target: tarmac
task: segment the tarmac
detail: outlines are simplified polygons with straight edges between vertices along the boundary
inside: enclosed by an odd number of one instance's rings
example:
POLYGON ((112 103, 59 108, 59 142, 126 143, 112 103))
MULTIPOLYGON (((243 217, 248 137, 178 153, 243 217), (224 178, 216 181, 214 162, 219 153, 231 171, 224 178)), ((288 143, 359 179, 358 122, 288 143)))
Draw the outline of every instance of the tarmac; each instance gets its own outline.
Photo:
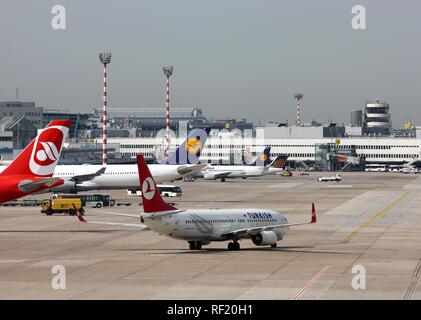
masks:
MULTIPOLYGON (((249 239, 241 241, 241 251, 227 251, 227 242, 211 243, 199 251, 189 251, 187 242, 171 239, 152 231, 120 226, 82 224, 75 217, 60 215, 44 216, 38 207, 0 207, 0 299, 271 299, 421 299, 421 176, 396 173, 342 173, 343 182, 317 182, 318 172, 305 176, 282 177, 278 176, 231 180, 224 183, 217 181, 175 182, 183 188, 183 197, 166 199, 180 208, 264 208, 277 210, 285 214, 290 222, 302 222, 310 219, 311 203, 315 202, 318 224, 292 228, 276 249, 255 246, 249 239)), ((112 198, 130 201, 131 205, 102 208, 87 208, 86 218, 90 221, 105 221, 131 223, 140 223, 139 219, 108 214, 113 213, 139 214, 142 209, 136 196, 129 196, 123 191, 111 191, 112 198)), ((45 194, 32 197, 40 199, 49 197, 45 194)))

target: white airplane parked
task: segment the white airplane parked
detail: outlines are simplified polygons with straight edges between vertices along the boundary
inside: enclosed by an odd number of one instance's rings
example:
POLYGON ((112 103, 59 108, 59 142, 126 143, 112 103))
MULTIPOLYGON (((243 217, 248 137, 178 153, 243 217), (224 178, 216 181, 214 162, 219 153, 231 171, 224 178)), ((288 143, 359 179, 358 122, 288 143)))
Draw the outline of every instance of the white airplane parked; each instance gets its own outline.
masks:
POLYGON ((279 164, 278 160, 282 159, 286 160, 287 155, 281 154, 277 156, 275 160, 271 161, 270 158, 270 147, 266 147, 256 158, 254 162, 250 164, 240 165, 221 165, 207 164, 206 168, 199 171, 195 174, 195 178, 202 178, 206 180, 216 180, 220 179, 222 183, 228 178, 241 178, 245 179, 249 177, 257 177, 267 175, 271 175, 279 173, 284 169, 272 166, 276 163, 279 164))
MULTIPOLYGON (((202 245, 206 245, 214 241, 229 241, 228 250, 240 250, 239 240, 250 238, 255 245, 276 247, 278 241, 283 239, 290 227, 316 223, 316 213, 313 203, 311 221, 304 223, 289 223, 284 215, 276 211, 264 209, 198 209, 180 210, 173 206, 164 202, 154 180, 142 155, 137 155, 140 185, 142 190, 142 196, 144 212, 140 217, 141 222, 154 231, 172 238, 188 241, 190 250, 200 250, 202 245)), ((86 222, 85 218, 78 213, 79 220, 86 222)), ((138 227, 145 228, 141 225, 133 225, 138 227)), ((107 224, 119 224, 103 222, 107 224)), ((129 224, 121 224, 127 226, 129 224)))
MULTIPOLYGON (((64 179, 64 184, 46 190, 43 192, 66 193, 76 193, 80 191, 120 189, 131 189, 139 187, 138 168, 136 164, 109 164, 105 166, 103 165, 60 165, 56 166, 53 177, 64 179)), ((205 164, 198 164, 200 155, 209 133, 209 129, 194 129, 187 138, 173 153, 163 164, 154 164, 150 165, 151 171, 158 183, 173 181, 181 178, 186 175, 194 173, 204 168, 205 164)), ((1 173, 6 167, 0 168, 1 173)))

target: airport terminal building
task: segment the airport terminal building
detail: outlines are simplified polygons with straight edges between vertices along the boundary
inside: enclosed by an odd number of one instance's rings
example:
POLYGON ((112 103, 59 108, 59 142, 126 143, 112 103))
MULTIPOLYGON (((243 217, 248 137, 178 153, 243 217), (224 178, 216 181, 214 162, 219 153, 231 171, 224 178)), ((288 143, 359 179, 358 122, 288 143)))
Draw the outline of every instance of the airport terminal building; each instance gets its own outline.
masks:
MULTIPOLYGON (((320 145, 335 145, 338 150, 355 150, 356 155, 365 159, 365 163, 402 164, 421 157, 421 128, 416 130, 416 136, 399 137, 385 136, 354 136, 346 135, 346 127, 321 127, 257 127, 253 135, 248 135, 235 132, 220 132, 212 131, 205 145, 202 156, 203 161, 215 163, 234 163, 234 159, 243 152, 250 152, 255 153, 259 152, 266 146, 270 146, 272 156, 282 153, 288 153, 290 161, 316 163, 316 148, 320 145)), ((164 144, 163 138, 110 138, 109 142, 119 144, 121 154, 133 158, 139 153, 143 153, 146 157, 152 158, 157 149, 164 144)), ((172 147, 178 146, 186 136, 172 139, 172 147)))

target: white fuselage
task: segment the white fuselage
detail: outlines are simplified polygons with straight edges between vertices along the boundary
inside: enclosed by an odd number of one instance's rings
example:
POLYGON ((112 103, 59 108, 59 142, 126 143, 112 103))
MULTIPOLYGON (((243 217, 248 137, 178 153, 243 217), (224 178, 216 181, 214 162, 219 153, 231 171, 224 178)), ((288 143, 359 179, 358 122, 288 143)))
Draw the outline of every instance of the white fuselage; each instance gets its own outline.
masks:
MULTIPOLYGON (((102 168, 102 165, 57 165, 53 177, 63 178, 65 183, 50 190, 52 192, 70 192, 96 190, 126 189, 135 188, 139 188, 139 178, 138 169, 136 164, 108 164, 104 173, 89 180, 78 183, 77 186, 70 179, 75 176, 93 174, 102 168)), ((148 166, 154 178, 157 183, 168 182, 179 179, 184 176, 177 171, 181 167, 188 167, 193 165, 167 165, 153 164, 148 166)), ((0 167, 0 173, 7 167, 0 167)))
MULTIPOLYGON (((272 210, 256 209, 191 209, 183 210, 177 213, 151 218, 144 218, 144 223, 154 231, 174 238, 190 241, 199 241, 206 242, 227 240, 226 234, 236 230, 263 227, 273 225, 288 224, 287 218, 282 214, 272 210)), ((279 241, 287 232, 289 227, 283 227, 272 230, 277 234, 279 241)))
MULTIPOLYGON (((77 185, 77 191, 101 190, 122 189, 139 188, 139 177, 137 165, 133 164, 119 165, 107 165, 104 173, 95 177, 91 180, 82 182, 77 185)), ((157 183, 168 182, 182 178, 182 176, 177 170, 182 166, 178 165, 161 165, 157 164, 148 166, 154 178, 157 183)), ((57 166, 53 177, 70 178, 76 175, 95 173, 103 167, 102 165, 65 165, 61 166, 57 166)), ((52 191, 61 191, 59 187, 52 191)))
POLYGON ((258 166, 236 165, 209 165, 197 173, 196 172, 196 177, 208 179, 210 180, 215 179, 219 179, 218 175, 225 175, 222 177, 229 178, 237 178, 256 177, 265 175, 267 171, 267 168, 263 166, 258 166))
POLYGON ((266 172, 265 175, 274 175, 281 174, 284 170, 283 168, 279 168, 269 167, 266 172))

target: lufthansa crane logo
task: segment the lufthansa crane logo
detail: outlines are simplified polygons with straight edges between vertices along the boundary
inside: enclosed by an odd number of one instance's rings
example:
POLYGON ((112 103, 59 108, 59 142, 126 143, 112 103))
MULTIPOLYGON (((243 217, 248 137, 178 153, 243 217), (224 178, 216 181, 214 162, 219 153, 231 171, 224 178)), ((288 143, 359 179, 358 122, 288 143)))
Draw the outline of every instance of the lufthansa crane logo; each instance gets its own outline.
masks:
POLYGON ((29 167, 32 173, 36 175, 42 175, 40 176, 50 175, 54 173, 55 166, 59 159, 61 148, 69 129, 66 126, 56 126, 48 127, 43 130, 41 134, 36 138, 29 163, 29 167))
POLYGON ((266 154, 262 154, 260 158, 261 161, 266 161, 268 158, 266 154))
POLYGON ((156 188, 155 184, 151 177, 147 177, 143 182, 142 187, 142 194, 145 199, 150 200, 154 197, 156 188))
POLYGON ((193 154, 197 154, 201 149, 201 143, 199 139, 197 138, 189 138, 186 143, 185 146, 187 152, 193 154))

